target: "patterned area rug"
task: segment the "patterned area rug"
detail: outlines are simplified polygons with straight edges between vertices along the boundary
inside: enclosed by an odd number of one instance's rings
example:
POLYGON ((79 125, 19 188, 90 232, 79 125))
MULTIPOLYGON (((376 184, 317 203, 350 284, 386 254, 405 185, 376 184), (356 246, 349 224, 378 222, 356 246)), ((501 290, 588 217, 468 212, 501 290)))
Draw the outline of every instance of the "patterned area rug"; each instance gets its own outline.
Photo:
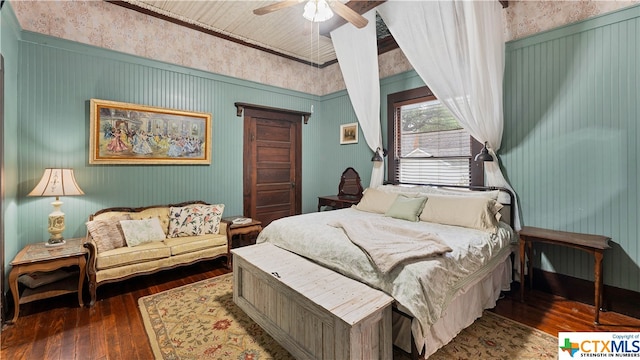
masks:
MULTIPOLYGON (((227 274, 141 298, 138 302, 148 336, 156 359, 250 359, 254 360, 271 359, 283 360, 292 359, 291 355, 278 344, 240 309, 233 303, 232 294, 233 274, 227 274)), ((462 332, 449 344, 428 359, 555 359, 557 355, 558 338, 486 311, 484 316, 462 332)), ((394 352, 394 359, 404 359, 403 355, 394 352)))
POLYGON ((472 325, 463 330, 448 344, 429 357, 429 360, 474 359, 500 359, 509 360, 558 359, 558 338, 520 323, 508 319, 489 311, 485 311, 483 316, 475 321, 472 325))

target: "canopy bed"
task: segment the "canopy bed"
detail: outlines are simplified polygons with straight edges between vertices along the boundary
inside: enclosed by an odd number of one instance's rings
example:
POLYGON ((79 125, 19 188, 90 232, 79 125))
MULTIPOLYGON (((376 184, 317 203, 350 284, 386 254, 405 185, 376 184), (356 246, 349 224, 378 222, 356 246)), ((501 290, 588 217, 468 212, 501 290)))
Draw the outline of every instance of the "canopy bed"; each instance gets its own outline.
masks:
POLYGON ((276 220, 264 229, 258 238, 257 243, 269 243, 305 258, 323 267, 381 291, 394 298, 393 343, 405 351, 428 356, 455 337, 460 331, 482 315, 483 310, 494 306, 502 290, 508 290, 512 279, 512 248, 517 236, 507 222, 511 217, 511 207, 502 205, 498 197, 507 204, 512 204, 513 194, 508 190, 495 188, 457 189, 422 186, 407 187, 403 186, 385 185, 367 189, 359 204, 350 208, 294 216, 276 220))

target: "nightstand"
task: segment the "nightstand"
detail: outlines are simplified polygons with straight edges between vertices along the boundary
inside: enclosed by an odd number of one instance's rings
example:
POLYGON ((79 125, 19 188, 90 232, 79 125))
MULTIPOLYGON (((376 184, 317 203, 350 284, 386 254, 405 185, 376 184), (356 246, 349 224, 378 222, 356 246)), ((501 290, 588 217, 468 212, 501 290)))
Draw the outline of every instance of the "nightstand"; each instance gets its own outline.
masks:
POLYGON ((321 211, 322 206, 327 206, 335 209, 339 209, 351 207, 352 205, 356 205, 360 201, 360 197, 348 196, 339 196, 336 195, 332 196, 324 196, 318 197, 318 211, 321 211))
POLYGON ((338 195, 324 196, 318 197, 318 212, 320 212, 323 206, 331 207, 333 209, 341 209, 350 207, 359 203, 363 195, 363 189, 361 184, 359 175, 355 169, 349 167, 342 173, 338 189, 338 195))
POLYGON ((84 238, 76 238, 74 239, 67 239, 65 244, 53 247, 47 246, 43 243, 29 244, 19 252, 11 263, 12 267, 9 277, 9 283, 14 302, 14 316, 10 323, 14 323, 18 318, 20 304, 70 293, 77 292, 79 305, 83 307, 82 291, 85 275, 87 250, 83 246, 84 238), (78 279, 74 276, 33 288, 27 288, 20 294, 18 290, 18 280, 21 275, 39 272, 51 272, 68 266, 75 266, 79 267, 78 279))
MULTIPOLYGON (((226 217, 221 220, 227 224, 228 254, 231 249, 237 248, 250 245, 255 245, 257 237, 262 230, 261 222, 252 218, 251 222, 240 224, 234 224, 232 220, 243 217, 241 216, 232 216, 230 217, 226 217)), ((232 262, 231 255, 228 256, 228 267, 231 268, 232 262)))

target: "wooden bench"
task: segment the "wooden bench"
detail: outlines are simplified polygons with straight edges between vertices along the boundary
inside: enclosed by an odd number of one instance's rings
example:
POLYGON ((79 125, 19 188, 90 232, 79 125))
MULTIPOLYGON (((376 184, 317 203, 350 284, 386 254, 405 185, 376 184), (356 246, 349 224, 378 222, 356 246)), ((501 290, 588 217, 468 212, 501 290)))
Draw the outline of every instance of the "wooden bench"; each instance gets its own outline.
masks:
POLYGON ((316 264, 302 257, 267 243, 232 250, 233 258, 234 289, 233 296, 234 302, 268 333, 297 359, 392 359, 391 315, 393 298, 380 291, 316 264))
POLYGON ((608 244, 610 238, 606 236, 559 231, 534 227, 525 226, 519 231, 520 244, 519 248, 520 270, 520 295, 521 301, 524 301, 524 271, 526 259, 529 259, 528 263, 529 285, 533 289, 533 274, 532 247, 534 242, 539 242, 564 246, 573 248, 585 251, 594 255, 594 288, 595 296, 594 303, 595 309, 594 324, 598 326, 600 308, 603 303, 603 296, 602 292, 603 284, 602 269, 603 251, 611 247, 608 244))

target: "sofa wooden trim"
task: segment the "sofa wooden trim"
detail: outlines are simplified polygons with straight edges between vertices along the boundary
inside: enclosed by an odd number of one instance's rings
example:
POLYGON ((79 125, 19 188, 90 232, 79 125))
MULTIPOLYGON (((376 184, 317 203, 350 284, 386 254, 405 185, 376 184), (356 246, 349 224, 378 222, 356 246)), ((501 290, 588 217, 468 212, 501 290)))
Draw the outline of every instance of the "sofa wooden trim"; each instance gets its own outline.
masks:
POLYGON ((102 209, 89 216, 89 221, 92 221, 94 217, 103 213, 112 212, 141 212, 148 209, 163 207, 181 207, 196 204, 211 205, 203 201, 188 201, 182 203, 163 205, 154 205, 150 206, 133 208, 129 207, 114 207, 102 209))
MULTIPOLYGON (((211 260, 226 256, 226 263, 229 264, 231 259, 230 246, 227 244, 227 252, 219 255, 208 257, 204 257, 191 261, 150 270, 137 272, 120 277, 97 282, 97 248, 95 243, 91 238, 89 233, 87 232, 86 240, 83 245, 88 251, 88 258, 86 268, 86 273, 91 300, 89 306, 93 306, 96 301, 96 292, 99 285, 127 280, 134 277, 152 274, 162 271, 190 265, 203 261, 211 260)), ((181 203, 164 205, 154 205, 150 206, 133 208, 127 207, 114 207, 102 209, 89 216, 89 221, 93 221, 94 217, 107 212, 141 212, 147 209, 169 207, 180 207, 197 204, 211 205, 203 201, 189 201, 181 203)), ((228 223, 220 221, 220 234, 226 235, 228 223)))

